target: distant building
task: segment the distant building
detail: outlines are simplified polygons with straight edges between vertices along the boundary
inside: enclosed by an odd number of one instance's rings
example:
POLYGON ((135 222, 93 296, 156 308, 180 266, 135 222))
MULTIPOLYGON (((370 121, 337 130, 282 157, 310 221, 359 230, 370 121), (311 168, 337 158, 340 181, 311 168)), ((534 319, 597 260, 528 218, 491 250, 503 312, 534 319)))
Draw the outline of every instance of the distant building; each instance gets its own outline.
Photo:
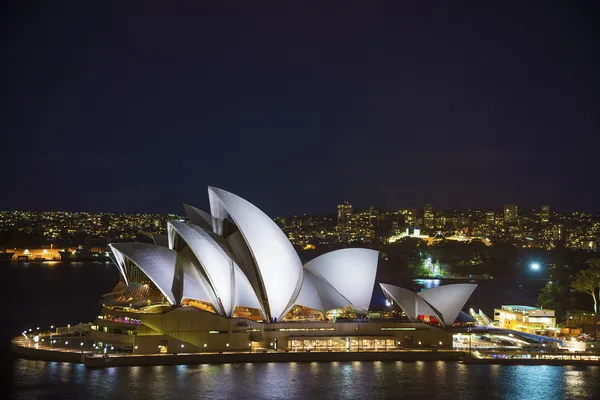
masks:
POLYGON ((552 239, 555 240, 562 240, 564 237, 564 226, 561 224, 557 224, 552 227, 552 239))
POLYGON ((427 204, 424 209, 424 224, 425 228, 431 229, 435 228, 435 217, 433 207, 431 204, 427 204))
POLYGON ((486 214, 486 223, 489 225, 495 225, 495 212, 493 211, 487 211, 486 214))
POLYGON ((344 203, 337 206, 338 214, 338 223, 344 223, 349 221, 352 214, 353 208, 351 204, 347 201, 344 201, 344 203))
POLYGON ((543 224, 544 225, 549 223, 550 221, 550 206, 548 205, 546 205, 541 207, 540 218, 541 224, 543 224))
POLYGON ((504 210, 504 221, 505 225, 513 226, 518 224, 518 206, 516 205, 505 205, 504 210))
POLYGON ((405 221, 406 225, 411 226, 412 226, 416 225, 417 221, 417 216, 416 209, 409 209, 405 210, 405 221))
POLYGON ((542 333, 549 330, 553 331, 556 327, 555 310, 543 309, 535 307, 516 305, 504 305, 499 309, 494 309, 494 322, 501 328, 536 334, 542 333))
POLYGON ((59 261, 62 259, 61 254, 58 249, 46 249, 39 248, 35 249, 14 249, 10 250, 12 253, 12 261, 59 261))

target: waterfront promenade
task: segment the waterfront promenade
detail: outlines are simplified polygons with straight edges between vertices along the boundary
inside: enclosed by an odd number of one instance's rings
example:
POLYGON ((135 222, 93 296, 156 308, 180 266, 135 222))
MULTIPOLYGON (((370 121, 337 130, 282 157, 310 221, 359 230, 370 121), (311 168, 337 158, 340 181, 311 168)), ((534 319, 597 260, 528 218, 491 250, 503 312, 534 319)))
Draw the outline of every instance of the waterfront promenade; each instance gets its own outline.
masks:
MULTIPOLYGON (((81 363, 91 368, 98 368, 120 366, 190 365, 201 364, 234 363, 285 362, 303 362, 360 361, 457 361, 465 355, 465 351, 457 351, 449 349, 423 350, 363 351, 315 351, 307 352, 303 351, 293 352, 278 351, 250 352, 193 353, 159 354, 99 354, 89 349, 63 348, 31 343, 31 341, 21 337, 13 338, 11 345, 12 351, 20 357, 27 359, 62 362, 81 363)), ((81 340, 75 336, 72 340, 81 340)))
POLYGON ((20 357, 27 359, 84 364, 88 368, 173 365, 187 365, 237 363, 300 362, 324 362, 381 361, 403 361, 407 362, 424 361, 440 361, 461 362, 467 364, 535 365, 600 365, 597 355, 579 354, 538 354, 526 357, 522 354, 514 353, 507 357, 501 356, 498 352, 482 357, 471 357, 468 352, 451 349, 424 350, 420 349, 384 351, 296 351, 290 352, 280 351, 199 353, 143 354, 100 354, 92 350, 55 347, 36 345, 20 336, 11 342, 12 351, 20 357))

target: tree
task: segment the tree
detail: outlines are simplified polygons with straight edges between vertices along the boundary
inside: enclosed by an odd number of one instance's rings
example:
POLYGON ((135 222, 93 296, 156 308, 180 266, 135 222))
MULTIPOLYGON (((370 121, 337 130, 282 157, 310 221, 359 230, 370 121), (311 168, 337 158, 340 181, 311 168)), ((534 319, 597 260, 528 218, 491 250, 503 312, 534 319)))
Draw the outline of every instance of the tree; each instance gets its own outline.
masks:
POLYGON ((555 310, 559 309, 559 303, 561 298, 563 294, 561 290, 559 285, 555 284, 552 282, 548 282, 540 291, 538 298, 538 305, 543 308, 555 310))
POLYGON ((572 292, 579 292, 588 294, 592 297, 594 305, 594 313, 598 314, 598 297, 596 292, 600 289, 600 268, 598 268, 588 262, 588 265, 592 265, 590 268, 579 271, 570 284, 572 292))

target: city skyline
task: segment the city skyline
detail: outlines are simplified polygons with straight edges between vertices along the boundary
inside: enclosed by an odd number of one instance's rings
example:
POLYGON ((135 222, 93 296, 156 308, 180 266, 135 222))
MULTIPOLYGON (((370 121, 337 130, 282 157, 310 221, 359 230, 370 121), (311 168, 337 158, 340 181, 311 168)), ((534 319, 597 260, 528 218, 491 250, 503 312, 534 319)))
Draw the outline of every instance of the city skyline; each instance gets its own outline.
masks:
MULTIPOLYGON (((449 208, 436 206, 436 203, 428 202, 418 206, 406 205, 402 205, 391 208, 380 207, 376 203, 370 204, 357 204, 348 199, 338 202, 328 209, 318 210, 314 212, 305 212, 300 210, 286 214, 279 215, 267 213, 273 217, 286 217, 308 215, 328 216, 338 214, 338 208, 340 204, 348 203, 356 210, 365 210, 372 207, 385 212, 392 212, 400 210, 420 210, 423 214, 427 207, 431 206, 434 212, 457 212, 480 211, 491 211, 504 212, 507 205, 517 205, 519 214, 522 212, 533 213, 538 213, 542 212, 544 207, 549 207, 551 213, 559 213, 564 214, 573 213, 589 215, 595 217, 600 215, 600 209, 596 211, 592 211, 580 209, 557 209, 548 203, 542 203, 532 206, 523 206, 518 203, 509 203, 496 206, 484 207, 471 206, 453 207, 449 208)), ((40 209, 0 209, 0 213, 8 213, 12 212, 25 213, 56 213, 79 214, 96 214, 119 215, 163 215, 182 216, 186 213, 182 211, 103 211, 79 210, 72 210, 60 209, 56 210, 40 209)), ((197 202, 201 206, 203 202, 197 202)), ((183 203, 179 203, 179 209, 183 203)))
POLYGON ((362 207, 375 203, 384 209, 430 203, 446 209, 469 203, 480 209, 514 203, 524 206, 551 204, 555 209, 595 211, 600 195, 598 186, 593 184, 594 163, 600 135, 597 111, 600 62, 593 37, 595 10, 581 3, 576 6, 521 4, 476 5, 467 12, 461 8, 397 4, 367 7, 361 4, 332 5, 281 4, 276 7, 250 5, 196 4, 164 14, 162 7, 121 5, 117 12, 107 3, 93 10, 77 1, 31 8, 16 2, 4 12, 5 54, 0 64, 5 91, 2 127, 5 137, 2 163, 11 180, 0 199, 0 209, 57 209, 103 211, 174 211, 180 202, 204 199, 203 184, 215 184, 260 203, 269 215, 324 212, 345 198, 362 207), (275 199, 271 193, 285 193, 286 202, 275 199))

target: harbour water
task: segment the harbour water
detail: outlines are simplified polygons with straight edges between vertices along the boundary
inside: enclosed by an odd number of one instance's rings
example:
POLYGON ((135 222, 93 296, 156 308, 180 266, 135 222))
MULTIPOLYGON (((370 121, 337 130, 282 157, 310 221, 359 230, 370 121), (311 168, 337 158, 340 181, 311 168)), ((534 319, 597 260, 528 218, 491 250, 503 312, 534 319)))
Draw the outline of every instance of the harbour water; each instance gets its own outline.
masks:
MULTIPOLYGON (((9 340, 25 329, 92 321, 100 309, 99 298, 116 284, 118 276, 113 264, 95 263, 69 264, 0 264, 3 278, 0 282, 3 298, 1 333, 1 353, 3 393, 14 399, 117 399, 134 398, 147 399, 192 398, 249 399, 402 398, 469 399, 494 398, 527 399, 592 398, 600 392, 600 367, 465 365, 453 362, 351 362, 239 364, 110 368, 88 371, 83 365, 23 360, 14 357, 9 351, 9 340)), ((531 297, 536 289, 513 282, 486 282, 485 297, 474 292, 473 305, 485 307, 495 302, 531 297)))

